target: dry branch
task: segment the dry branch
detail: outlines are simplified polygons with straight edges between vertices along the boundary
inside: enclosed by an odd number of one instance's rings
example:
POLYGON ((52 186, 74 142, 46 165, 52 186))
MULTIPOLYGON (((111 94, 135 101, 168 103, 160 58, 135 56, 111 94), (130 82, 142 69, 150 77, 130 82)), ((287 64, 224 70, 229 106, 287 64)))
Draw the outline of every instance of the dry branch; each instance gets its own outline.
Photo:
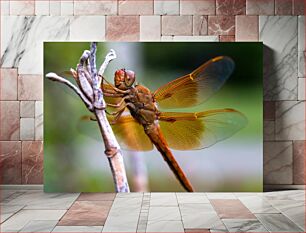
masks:
POLYGON ((93 106, 89 100, 86 97, 83 93, 83 92, 80 91, 78 87, 77 87, 69 81, 64 78, 59 76, 55 73, 49 73, 45 76, 48 78, 53 81, 57 81, 66 85, 74 91, 81 99, 89 110, 91 111, 93 110, 93 106))
POLYGON ((116 58, 115 50, 111 50, 106 56, 98 74, 96 67, 96 47, 97 45, 94 41, 91 45, 90 51, 85 50, 80 58, 80 62, 77 66, 77 72, 71 70, 74 76, 79 87, 79 88, 67 80, 54 73, 49 73, 45 76, 53 81, 57 81, 66 85, 76 92, 89 110, 95 114, 100 130, 105 147, 105 155, 107 156, 113 176, 116 192, 130 192, 121 150, 106 116, 105 107, 105 102, 103 98, 103 93, 101 87, 101 80, 105 70, 110 61, 116 58))

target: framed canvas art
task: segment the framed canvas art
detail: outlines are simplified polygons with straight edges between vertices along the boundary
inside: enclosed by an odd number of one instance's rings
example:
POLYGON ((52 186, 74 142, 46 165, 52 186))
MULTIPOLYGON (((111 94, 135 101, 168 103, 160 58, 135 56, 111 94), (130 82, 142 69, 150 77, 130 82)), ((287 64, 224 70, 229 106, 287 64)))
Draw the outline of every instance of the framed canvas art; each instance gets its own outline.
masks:
MULTIPOLYGON (((119 143, 130 190, 134 192, 177 192, 181 191, 212 192, 225 192, 262 191, 263 161, 263 123, 262 100, 263 46, 260 42, 240 43, 160 42, 97 42, 96 61, 98 71, 109 51, 114 51, 117 57, 108 64, 103 75, 99 76, 105 105, 100 110, 105 112, 115 137, 119 143)), ((91 86, 95 85, 91 79, 92 69, 88 60, 80 58, 84 51, 90 49, 90 42, 44 42, 44 74, 49 77, 44 79, 44 187, 46 192, 115 192, 115 187, 112 176, 114 171, 110 167, 105 151, 111 153, 102 141, 101 130, 95 111, 89 111, 72 89, 58 82, 53 82, 48 74, 53 73, 78 86, 82 86, 81 76, 88 77, 84 80, 91 86)), ((92 97, 96 95, 94 88, 91 96, 83 93, 86 99, 90 102, 92 97)))

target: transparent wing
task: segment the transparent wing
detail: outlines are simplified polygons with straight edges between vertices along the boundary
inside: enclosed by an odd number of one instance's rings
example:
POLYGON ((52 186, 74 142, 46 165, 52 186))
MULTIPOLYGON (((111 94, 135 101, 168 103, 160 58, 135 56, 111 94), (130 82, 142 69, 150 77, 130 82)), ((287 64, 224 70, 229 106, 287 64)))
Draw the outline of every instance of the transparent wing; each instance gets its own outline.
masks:
MULTIPOLYGON (((135 121, 131 115, 123 115, 115 123, 111 123, 115 120, 113 116, 107 116, 109 122, 110 122, 111 126, 121 148, 126 150, 149 151, 153 149, 153 145, 150 140, 145 133, 143 127, 139 123, 135 121)), ((83 116, 80 121, 78 128, 79 132, 83 134, 93 138, 97 140, 102 140, 101 135, 98 133, 94 134, 90 133, 94 131, 93 128, 94 126, 98 130, 98 125, 96 119, 94 115, 90 116, 83 116)))
POLYGON ((205 101, 216 92, 217 92, 230 76, 234 69, 234 63, 232 59, 228 57, 221 56, 210 60, 202 65, 191 73, 168 83, 158 89, 154 92, 154 96, 157 103, 160 108, 185 108, 201 104, 205 101))
MULTIPOLYGON (((139 123, 135 121, 131 115, 126 115, 120 117, 115 124, 111 124, 111 126, 120 145, 123 149, 130 150, 145 151, 149 151, 153 149, 153 145, 148 137, 145 133, 143 127, 139 123)), ((109 117, 109 122, 113 121, 113 117, 109 117)))
POLYGON ((233 109, 220 109, 216 110, 193 113, 160 112, 159 123, 162 131, 170 148, 178 150, 190 150, 206 148, 220 141, 227 139, 247 125, 247 118, 241 113, 233 109))

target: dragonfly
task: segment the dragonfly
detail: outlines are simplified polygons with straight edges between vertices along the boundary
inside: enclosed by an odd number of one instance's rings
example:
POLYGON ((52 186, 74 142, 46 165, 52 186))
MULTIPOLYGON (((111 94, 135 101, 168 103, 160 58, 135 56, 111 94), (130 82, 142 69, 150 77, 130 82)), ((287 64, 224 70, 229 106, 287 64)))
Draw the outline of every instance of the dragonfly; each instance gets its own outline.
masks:
POLYGON ((174 174, 177 179, 186 191, 193 192, 194 188, 173 154, 172 149, 177 150, 197 150, 209 147, 220 141, 227 139, 236 133, 247 125, 247 119, 244 114, 234 109, 229 108, 208 110, 196 112, 188 111, 188 108, 201 105, 220 89, 231 75, 234 69, 235 65, 234 61, 229 57, 225 56, 219 56, 208 61, 190 73, 174 80, 160 87, 153 92, 145 86, 136 83, 136 75, 134 71, 123 69, 117 70, 114 75, 114 84, 112 84, 103 77, 103 81, 101 86, 107 107, 108 118, 121 147, 125 149, 140 151, 149 151, 155 148, 159 151, 165 161, 174 174), (181 109, 177 113, 173 109, 181 109))

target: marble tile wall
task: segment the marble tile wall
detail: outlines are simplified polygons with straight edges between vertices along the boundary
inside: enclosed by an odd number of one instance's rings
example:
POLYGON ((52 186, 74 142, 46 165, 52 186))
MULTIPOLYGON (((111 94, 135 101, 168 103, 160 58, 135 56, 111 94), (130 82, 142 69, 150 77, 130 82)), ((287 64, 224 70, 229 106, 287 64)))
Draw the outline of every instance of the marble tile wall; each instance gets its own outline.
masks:
MULTIPOLYGON (((43 144, 43 102, 42 41, 79 41, 83 40, 136 41, 263 41, 264 47, 264 184, 304 184, 305 103, 305 8, 303 0, 142 0, 105 0, 101 1, 61 0, 2 0, 1 5, 1 42, 0 97, 0 141, 1 169, 4 173, 3 183, 17 184, 42 183, 43 144)), ((150 221, 150 229, 155 230, 156 222, 150 221)), ((181 226, 175 224, 168 229, 181 229, 181 226)))

